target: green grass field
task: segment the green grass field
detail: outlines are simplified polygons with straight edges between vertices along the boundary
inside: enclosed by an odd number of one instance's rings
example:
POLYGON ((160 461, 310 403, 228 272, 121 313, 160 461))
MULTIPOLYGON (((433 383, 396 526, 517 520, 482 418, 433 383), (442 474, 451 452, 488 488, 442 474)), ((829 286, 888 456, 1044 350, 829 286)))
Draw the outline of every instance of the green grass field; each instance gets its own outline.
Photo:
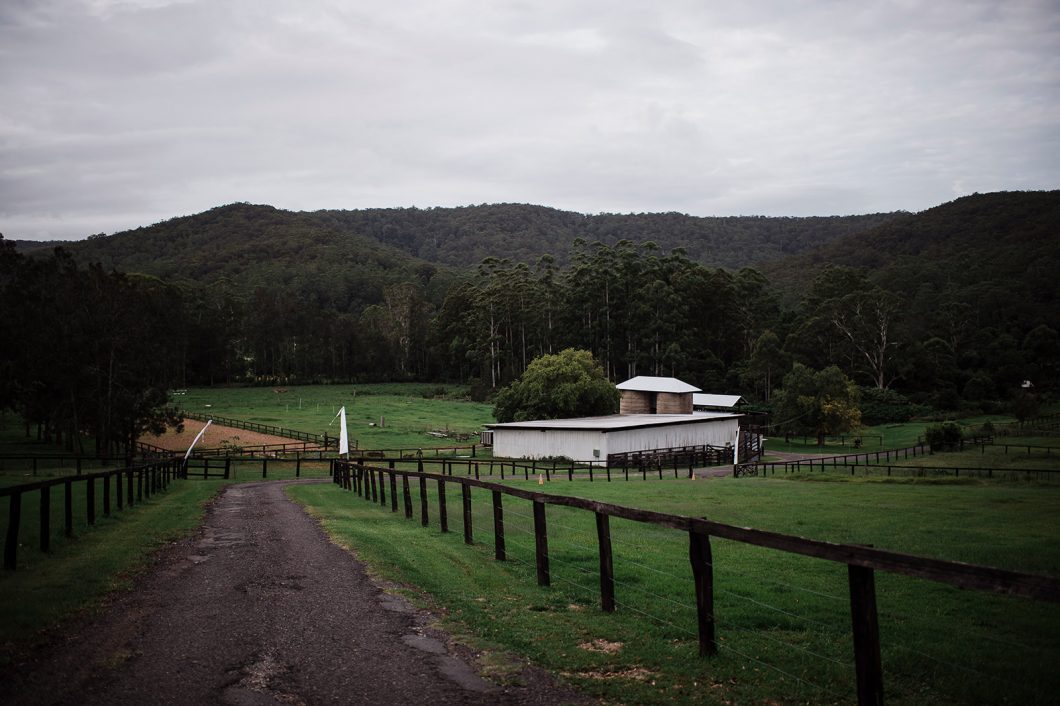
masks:
POLYGON ((427 431, 478 432, 484 424, 493 422, 492 405, 466 401, 466 387, 450 384, 381 384, 316 386, 296 386, 284 388, 194 388, 172 398, 176 406, 190 411, 285 427, 312 433, 338 436, 339 422, 333 421, 340 407, 345 406, 351 444, 363 449, 415 448, 472 443, 441 439, 428 435, 427 431))
MULTIPOLYGON (((440 534, 434 484, 429 485, 431 527, 420 526, 418 485, 413 482, 414 519, 381 508, 335 486, 299 486, 288 491, 320 518, 327 530, 385 578, 401 583, 446 615, 445 626, 494 655, 513 651, 557 672, 589 692, 626 703, 823 703, 852 701, 855 694, 845 567, 722 540, 714 540, 715 606, 722 649, 718 657, 703 661, 696 654, 695 614, 686 534, 657 527, 612 519, 618 612, 600 613, 595 525, 589 512, 548 507, 552 587, 540 589, 535 582, 532 520, 528 502, 504 499, 509 562, 493 559, 492 509, 487 493, 474 492, 474 548, 463 545, 459 492, 451 486, 447 495, 450 534, 440 534)), ((717 479, 616 483, 554 482, 542 489, 834 541, 872 544, 889 549, 1055 575, 1060 572, 1060 545, 1054 537, 1060 491, 1012 484, 932 485, 909 483, 811 483, 766 479, 717 479)), ((1060 686, 1054 667, 1060 654, 1060 611, 1055 606, 954 589, 943 585, 877 573, 886 691, 891 703, 1049 703, 1060 686)))

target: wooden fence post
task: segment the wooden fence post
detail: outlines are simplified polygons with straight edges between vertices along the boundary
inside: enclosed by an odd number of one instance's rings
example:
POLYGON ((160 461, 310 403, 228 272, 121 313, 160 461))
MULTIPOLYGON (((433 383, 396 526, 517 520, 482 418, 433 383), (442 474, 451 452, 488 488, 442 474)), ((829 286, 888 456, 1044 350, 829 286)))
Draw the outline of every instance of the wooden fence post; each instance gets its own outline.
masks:
POLYGON ((447 512, 446 495, 445 482, 441 477, 437 481, 437 489, 439 505, 439 516, 441 532, 446 533, 448 532, 447 512))
POLYGON ((402 485, 404 504, 405 516, 407 519, 411 519, 413 514, 411 492, 408 477, 407 475, 402 475, 402 485))
POLYGON ((462 504, 463 514, 464 542, 469 545, 473 544, 472 516, 472 512, 470 488, 467 484, 461 483, 462 504))
POLYGON ((368 475, 369 479, 371 498, 372 502, 378 502, 378 491, 376 481, 376 472, 370 469, 366 471, 368 475))
POLYGON ((715 633, 712 554, 709 536, 693 529, 689 531, 690 541, 689 555, 694 577, 700 656, 716 655, 717 651, 715 633))
POLYGON ((427 527, 429 524, 428 509, 427 486, 427 479, 422 476, 419 479, 419 488, 421 511, 421 522, 422 526, 427 527))
POLYGON ((504 532, 502 493, 494 489, 492 492, 493 510, 495 542, 495 558, 499 561, 506 561, 506 550, 504 532))
POLYGON ((848 564, 848 574, 851 606, 852 626, 857 680, 858 706, 883 706, 883 683, 879 637, 879 632, 873 569, 848 564))
POLYGON ((609 526, 609 516, 603 513, 595 512, 599 551, 601 605, 603 612, 615 612, 614 579, 611 538, 609 526))
POLYGON ((73 505, 72 500, 72 480, 68 478, 64 480, 64 533, 66 537, 72 537, 72 532, 73 505))
POLYGON ((4 568, 8 570, 15 570, 17 558, 18 536, 21 519, 21 491, 14 491, 9 497, 9 518, 4 550, 4 568))
POLYGON ((86 481, 86 509, 87 525, 94 525, 95 521, 95 478, 88 478, 86 481))
MULTIPOLYGON (((123 497, 123 490, 121 474, 120 470, 113 473, 115 488, 115 495, 118 509, 122 511, 124 502, 123 497)), ((110 482, 110 478, 108 478, 108 482, 110 482)))
POLYGON ((546 516, 544 503, 539 501, 533 501, 533 508, 537 578, 538 586, 550 586, 550 581, 549 561, 548 550, 546 516))
POLYGON ((386 497, 385 478, 385 472, 379 469, 378 474, 379 502, 381 506, 385 507, 387 503, 386 497))
POLYGON ((42 487, 40 491, 39 514, 39 520, 40 548, 41 552, 50 552, 50 514, 51 510, 50 493, 51 487, 46 485, 42 487))
POLYGON ((110 486, 109 477, 105 476, 103 478, 103 514, 105 517, 109 517, 111 513, 110 502, 110 486))
POLYGON ((391 496, 391 511, 396 513, 398 509, 397 502, 396 474, 393 470, 389 470, 389 480, 391 496))

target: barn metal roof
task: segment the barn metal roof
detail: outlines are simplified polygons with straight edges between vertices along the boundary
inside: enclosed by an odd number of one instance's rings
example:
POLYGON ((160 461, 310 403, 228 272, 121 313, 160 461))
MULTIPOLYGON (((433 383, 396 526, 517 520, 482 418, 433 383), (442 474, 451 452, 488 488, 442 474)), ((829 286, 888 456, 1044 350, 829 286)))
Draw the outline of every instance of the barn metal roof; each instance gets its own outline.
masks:
POLYGON ((719 412, 696 412, 692 414, 653 414, 619 415, 548 420, 544 420, 491 424, 484 425, 490 429, 537 430, 543 431, 557 430, 601 431, 605 432, 648 427, 710 422, 736 418, 742 415, 719 412))
POLYGON ((644 392, 689 393, 701 392, 701 390, 678 379, 670 377, 637 376, 615 386, 620 390, 640 391, 644 392))
POLYGON ((746 402, 741 395, 725 395, 702 393, 697 393, 693 395, 693 405, 705 407, 718 407, 731 408, 740 403, 746 402))

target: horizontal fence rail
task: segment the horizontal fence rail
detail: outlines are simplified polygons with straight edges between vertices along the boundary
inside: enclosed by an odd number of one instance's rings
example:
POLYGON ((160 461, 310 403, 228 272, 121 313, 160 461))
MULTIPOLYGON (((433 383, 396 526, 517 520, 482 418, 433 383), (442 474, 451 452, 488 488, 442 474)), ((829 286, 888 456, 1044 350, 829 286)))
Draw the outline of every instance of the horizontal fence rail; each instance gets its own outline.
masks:
POLYGON ((748 464, 740 464, 734 467, 734 477, 753 476, 760 473, 773 472, 778 468, 783 468, 785 473, 795 469, 845 465, 863 463, 867 464, 872 463, 879 464, 881 458, 885 461, 913 458, 931 454, 930 450, 923 441, 913 446, 899 449, 884 450, 829 456, 822 456, 783 461, 767 462, 756 461, 748 464))
MULTIPOLYGON (((235 479, 239 476, 246 480, 244 473, 237 473, 238 469, 246 470, 251 469, 256 478, 259 468, 261 479, 268 479, 270 468, 274 471, 273 478, 277 469, 290 470, 293 466, 293 478, 303 478, 303 466, 319 471, 322 466, 327 466, 327 476, 331 475, 334 458, 326 456, 321 453, 311 454, 291 457, 255 456, 206 456, 192 455, 183 464, 182 477, 193 479, 235 479)), ((320 473, 311 473, 311 477, 320 477, 320 473)))
POLYGON ((471 487, 491 492, 496 559, 505 560, 503 495, 532 502, 537 584, 547 587, 551 583, 546 508, 551 505, 574 508, 594 513, 598 529, 601 608, 607 613, 615 610, 615 585, 609 521, 611 517, 662 526, 687 533, 696 602, 698 642, 701 656, 717 654, 718 646, 714 606, 714 568, 710 540, 714 537, 847 565, 858 704, 882 704, 883 681, 874 578, 875 570, 966 588, 1056 604, 1060 602, 1060 580, 1053 577, 942 560, 862 546, 833 543, 684 516, 626 507, 583 498, 541 493, 473 478, 385 468, 339 460, 333 463, 333 483, 386 508, 388 486, 390 511, 398 512, 399 477, 405 518, 413 519, 412 480, 419 482, 421 524, 428 526, 427 482, 436 482, 441 530, 447 533, 446 484, 455 483, 460 486, 465 544, 473 544, 471 487))
MULTIPOLYGON (((940 476, 958 478, 1015 478, 1060 480, 1060 469, 1033 468, 993 467, 923 466, 917 465, 861 464, 841 464, 819 464, 812 467, 805 465, 788 469, 780 468, 781 473, 799 473, 805 470, 817 472, 848 473, 852 476, 858 475, 915 476, 921 477, 932 476, 940 476)), ((773 464, 768 468, 762 468, 761 475, 776 475, 778 468, 773 464)), ((753 472, 746 475, 757 475, 753 472)))
POLYGON ((219 447, 203 448, 196 448, 194 452, 195 456, 246 456, 269 455, 304 454, 316 453, 321 456, 327 449, 314 442, 292 442, 289 443, 246 445, 233 444, 219 447))
POLYGON ((0 488, 0 498, 7 497, 9 502, 8 523, 4 546, 4 569, 16 570, 23 498, 32 493, 38 493, 39 505, 39 529, 40 551, 50 552, 52 531, 51 524, 51 489, 59 486, 63 488, 64 535, 72 537, 74 512, 73 490, 75 484, 85 484, 85 517, 87 525, 94 526, 99 508, 104 516, 110 516, 115 505, 118 510, 131 507, 158 492, 165 490, 173 479, 180 476, 181 466, 179 460, 171 459, 165 461, 144 465, 52 479, 0 488), (97 489, 102 492, 102 507, 97 508, 97 489))
POLYGON ((300 441, 316 443, 326 448, 338 447, 338 439, 325 434, 321 435, 287 428, 212 415, 207 415, 180 409, 174 412, 184 417, 204 422, 212 420, 215 424, 266 434, 294 439, 300 441))
POLYGON ((98 468, 110 466, 114 464, 126 465, 123 457, 107 457, 77 456, 66 454, 0 454, 0 471, 12 470, 17 471, 30 471, 35 474, 40 470, 73 469, 78 476, 84 468, 94 466, 98 468))
POLYGON ((522 477, 525 481, 536 477, 548 482, 565 478, 569 481, 585 478, 592 482, 597 480, 609 482, 616 478, 628 481, 631 475, 645 480, 657 477, 661 479, 672 472, 673 477, 692 477, 694 468, 702 466, 701 461, 715 458, 713 454, 701 455, 667 455, 665 463, 659 462, 659 456, 649 461, 647 454, 634 463, 627 461, 627 465, 602 465, 553 460, 475 459, 471 458, 455 459, 410 456, 404 457, 387 457, 361 452, 351 455, 349 461, 360 464, 387 464, 390 469, 399 463, 416 463, 421 471, 428 466, 440 467, 440 474, 449 476, 460 474, 478 479, 484 476, 498 476, 502 479, 522 477))
POLYGON ((358 456, 387 459, 391 457, 406 459, 414 459, 430 455, 436 457, 447 455, 454 455, 463 451, 469 452, 472 458, 477 457, 477 449, 488 445, 480 443, 476 443, 468 445, 452 445, 431 447, 427 446, 419 447, 388 448, 370 449, 355 449, 358 456))

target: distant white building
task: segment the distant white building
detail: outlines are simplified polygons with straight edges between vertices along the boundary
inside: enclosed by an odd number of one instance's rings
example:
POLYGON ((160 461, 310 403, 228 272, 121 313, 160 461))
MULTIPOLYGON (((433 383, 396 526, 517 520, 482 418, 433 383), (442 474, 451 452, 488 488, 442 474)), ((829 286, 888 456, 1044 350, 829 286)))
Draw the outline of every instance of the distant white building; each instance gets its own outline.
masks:
POLYGON ((639 376, 616 386, 622 393, 621 414, 599 417, 532 421, 487 425, 492 434, 494 456, 504 458, 567 458, 581 462, 606 463, 607 455, 698 446, 723 447, 736 444, 739 427, 739 415, 722 412, 693 412, 692 396, 698 389, 677 379, 639 376))

